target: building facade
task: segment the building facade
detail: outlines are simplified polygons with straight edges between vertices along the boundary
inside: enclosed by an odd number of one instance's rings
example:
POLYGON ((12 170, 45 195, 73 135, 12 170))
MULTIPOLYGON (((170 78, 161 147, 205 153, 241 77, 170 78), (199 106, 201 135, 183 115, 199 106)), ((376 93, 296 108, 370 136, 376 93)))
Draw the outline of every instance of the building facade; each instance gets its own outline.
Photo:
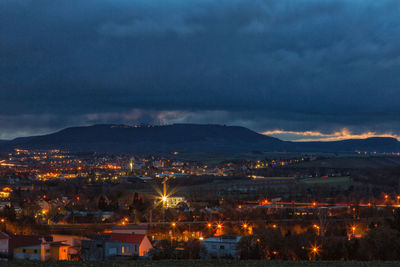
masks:
POLYGON ((205 239, 202 241, 202 245, 206 251, 201 256, 206 259, 215 258, 230 258, 237 259, 239 256, 237 246, 241 238, 240 236, 228 235, 224 235, 205 239))

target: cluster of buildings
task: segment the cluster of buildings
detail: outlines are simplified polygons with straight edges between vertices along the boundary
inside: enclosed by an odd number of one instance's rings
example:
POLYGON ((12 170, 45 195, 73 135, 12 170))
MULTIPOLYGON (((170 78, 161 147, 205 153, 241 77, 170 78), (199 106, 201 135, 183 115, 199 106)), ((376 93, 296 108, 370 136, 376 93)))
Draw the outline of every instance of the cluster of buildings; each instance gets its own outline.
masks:
POLYGON ((179 160, 165 157, 120 155, 109 155, 103 154, 99 155, 91 153, 83 154, 76 154, 58 150, 34 151, 22 149, 15 149, 14 153, 9 153, 7 157, 0 158, 0 177, 8 177, 7 184, 20 184, 24 182, 20 177, 34 181, 50 181, 54 179, 63 180, 78 178, 82 178, 87 179, 88 183, 95 183, 124 182, 126 177, 139 177, 162 178, 168 177, 173 178, 190 175, 204 175, 227 176, 232 175, 235 169, 231 164, 211 167, 198 162, 186 162, 179 160))
POLYGON ((142 225, 123 227, 115 227, 110 234, 104 235, 78 236, 56 234, 49 236, 35 236, 13 235, 2 232, 0 234, 0 254, 2 258, 7 259, 39 260, 44 261, 51 260, 55 261, 68 260, 99 260, 119 258, 138 257, 146 255, 152 249, 152 245, 147 236, 147 227, 142 225))
MULTIPOLYGON (((148 236, 147 225, 132 225, 128 226, 116 226, 112 228, 112 232, 108 234, 80 236, 76 235, 64 235, 56 234, 49 236, 36 236, 10 235, 0 231, 0 257, 4 260, 25 260, 48 261, 75 261, 82 260, 86 261, 109 260, 118 260, 144 258, 151 258, 150 250, 154 247, 148 236)), ((201 258, 238 258, 239 254, 237 245, 242 237, 231 235, 223 235, 200 240, 203 247, 201 258)))
POLYGON ((183 161, 176 158, 177 152, 171 154, 170 157, 166 156, 140 155, 142 156, 96 154, 92 153, 78 154, 57 150, 35 151, 36 150, 15 149, 13 153, 9 153, 7 157, 0 158, 0 177, 8 177, 7 184, 20 184, 24 182, 20 177, 28 178, 32 181, 50 181, 54 179, 63 180, 78 178, 82 178, 87 179, 88 183, 117 183, 126 181, 125 177, 166 178, 164 177, 175 178, 185 176, 235 176, 244 172, 249 175, 253 175, 255 170, 265 168, 287 166, 311 159, 307 157, 284 159, 270 159, 220 163, 210 166, 202 162, 190 161, 183 161))

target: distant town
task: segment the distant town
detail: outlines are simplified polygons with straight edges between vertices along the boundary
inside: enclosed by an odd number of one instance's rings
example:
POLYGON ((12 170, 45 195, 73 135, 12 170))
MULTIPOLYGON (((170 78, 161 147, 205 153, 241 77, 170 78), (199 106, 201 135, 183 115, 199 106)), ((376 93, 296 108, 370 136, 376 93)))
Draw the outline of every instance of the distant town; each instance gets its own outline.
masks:
POLYGON ((151 154, 118 154, 71 152, 59 150, 37 150, 15 149, 10 153, 2 154, 0 160, 0 231, 0 254, 3 260, 78 261, 150 259, 217 259, 350 260, 396 260, 399 254, 387 248, 400 245, 397 240, 400 230, 400 198, 399 183, 400 157, 396 154, 356 151, 352 154, 341 155, 335 154, 270 153, 256 152, 237 154, 183 154, 179 152, 151 154))

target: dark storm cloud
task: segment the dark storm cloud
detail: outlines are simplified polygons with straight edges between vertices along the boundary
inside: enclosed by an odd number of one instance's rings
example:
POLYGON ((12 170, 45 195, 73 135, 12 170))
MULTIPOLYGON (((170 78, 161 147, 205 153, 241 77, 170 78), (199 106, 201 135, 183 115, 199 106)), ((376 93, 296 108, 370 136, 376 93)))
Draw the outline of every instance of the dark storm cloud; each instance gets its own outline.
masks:
POLYGON ((267 0, 263 1, 227 0, 159 1, 97 0, 2 0, 0 4, 0 120, 1 138, 34 132, 44 132, 70 125, 106 122, 133 123, 142 121, 156 123, 185 122, 208 122, 245 125, 259 131, 278 129, 297 131, 312 130, 331 132, 345 127, 355 131, 371 131, 400 133, 400 89, 400 22, 398 18, 400 2, 396 0, 367 1, 333 0, 267 0))

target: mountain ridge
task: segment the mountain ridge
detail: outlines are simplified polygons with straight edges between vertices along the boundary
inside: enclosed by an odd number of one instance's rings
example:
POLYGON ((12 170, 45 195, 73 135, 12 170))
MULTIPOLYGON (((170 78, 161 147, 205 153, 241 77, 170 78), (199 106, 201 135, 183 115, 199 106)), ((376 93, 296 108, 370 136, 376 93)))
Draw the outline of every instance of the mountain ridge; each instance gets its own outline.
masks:
POLYGON ((42 135, 18 138, 0 143, 0 151, 9 151, 15 148, 38 149, 61 149, 80 152, 108 152, 112 153, 135 152, 171 152, 175 151, 188 152, 248 152, 252 151, 281 152, 352 152, 357 151, 400 152, 400 142, 394 138, 386 137, 375 137, 364 139, 352 139, 337 141, 325 141, 303 142, 283 141, 277 138, 264 135, 241 126, 230 126, 214 124, 186 124, 180 123, 161 126, 142 125, 138 126, 132 126, 120 124, 98 124, 90 126, 79 126, 69 127, 53 133, 42 135))

